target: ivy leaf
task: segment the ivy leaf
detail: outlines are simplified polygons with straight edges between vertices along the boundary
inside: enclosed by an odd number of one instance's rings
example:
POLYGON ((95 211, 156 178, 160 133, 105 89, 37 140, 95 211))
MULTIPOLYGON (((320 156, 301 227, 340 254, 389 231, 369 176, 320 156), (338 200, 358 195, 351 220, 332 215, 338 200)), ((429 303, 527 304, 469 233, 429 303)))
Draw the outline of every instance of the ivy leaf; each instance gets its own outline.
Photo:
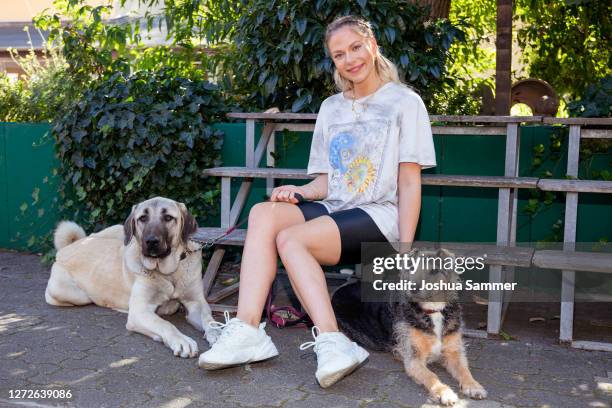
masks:
POLYGON ((94 158, 89 157, 84 159, 84 165, 89 168, 94 169, 96 168, 96 162, 94 158))
POLYGON ((394 43, 396 37, 396 33, 394 29, 390 27, 385 27, 384 30, 385 35, 389 42, 392 44, 394 43))
POLYGON ((128 153, 125 153, 120 159, 120 164, 122 168, 126 169, 131 167, 131 166, 134 161, 133 157, 128 153))
POLYGON ((434 78, 439 78, 441 74, 440 72, 440 68, 438 66, 434 65, 435 66, 430 67, 430 72, 434 78))
POLYGON ((300 18, 302 19, 298 19, 295 23, 297 32, 301 36, 303 35, 306 29, 307 23, 307 19, 305 18, 300 18))
POLYGON ((82 151, 75 151, 71 156, 71 160, 77 167, 82 168, 83 166, 83 158, 81 152, 82 151))
POLYGON ((265 95, 269 95, 273 93, 276 87, 278 81, 278 77, 275 73, 274 75, 267 79, 264 85, 265 95))
POLYGON ((308 95, 304 95, 299 98, 293 102, 291 110, 295 113, 301 111, 306 103, 308 99, 308 95))
POLYGON ((434 43, 433 35, 429 32, 427 32, 424 34, 424 38, 426 43, 429 47, 433 47, 434 43))
POLYGON ((190 132, 181 132, 179 137, 190 149, 193 148, 193 134, 190 132))
POLYGON ((87 134, 88 133, 84 130, 78 130, 72 133, 72 136, 75 141, 75 142, 80 143, 84 136, 85 137, 87 134))

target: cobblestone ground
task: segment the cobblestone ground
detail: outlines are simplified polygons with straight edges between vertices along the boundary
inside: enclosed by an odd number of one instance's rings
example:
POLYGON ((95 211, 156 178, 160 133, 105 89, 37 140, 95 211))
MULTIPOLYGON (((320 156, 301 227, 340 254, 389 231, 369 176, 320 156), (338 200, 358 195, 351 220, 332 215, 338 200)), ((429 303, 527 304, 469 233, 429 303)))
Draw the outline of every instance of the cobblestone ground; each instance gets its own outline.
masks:
MULTIPOLYGON (((314 377, 316 362, 312 351, 299 352, 298 344, 311 339, 306 329, 268 330, 281 352, 280 358, 255 365, 208 373, 198 368, 195 359, 176 359, 165 346, 141 335, 128 333, 124 327, 126 318, 124 314, 94 306, 71 308, 53 308, 44 302, 44 290, 50 270, 40 265, 38 256, 0 251, 0 406, 143 407, 411 407, 433 406, 425 392, 405 376, 400 364, 389 355, 373 353, 367 365, 328 390, 319 389, 314 377), (9 390, 21 389, 34 390, 54 387, 72 391, 70 400, 11 400, 9 390)), ((489 399, 482 401, 460 400, 459 407, 610 407, 610 395, 597 389, 597 378, 612 376, 612 353, 573 350, 544 342, 467 339, 468 356, 474 376, 489 391, 489 399)), ((170 317, 182 332, 197 339, 202 351, 208 346, 198 333, 184 322, 183 315, 170 317)), ((455 391, 458 385, 438 367, 433 368, 455 391)))

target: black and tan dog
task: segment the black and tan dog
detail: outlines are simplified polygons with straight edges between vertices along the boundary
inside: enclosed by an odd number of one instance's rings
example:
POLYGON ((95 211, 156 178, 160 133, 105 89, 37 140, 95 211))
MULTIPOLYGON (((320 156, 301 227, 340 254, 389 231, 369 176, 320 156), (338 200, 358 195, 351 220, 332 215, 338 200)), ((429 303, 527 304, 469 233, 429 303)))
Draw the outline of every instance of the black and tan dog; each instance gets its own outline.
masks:
MULTIPOLYGON (((487 394, 484 388, 473 378, 469 369, 462 338, 462 323, 461 310, 456 290, 420 290, 423 282, 457 282, 458 278, 454 271, 441 268, 430 268, 422 265, 415 270, 402 272, 401 278, 407 278, 417 284, 414 290, 394 293, 390 301, 380 302, 361 302, 361 284, 357 282, 342 286, 333 294, 332 303, 341 330, 363 346, 372 350, 391 352, 403 362, 407 374, 416 382, 423 385, 434 399, 445 405, 451 405, 458 401, 456 393, 439 379, 426 365, 430 362, 440 360, 449 373, 458 381, 462 394, 475 399, 485 399, 487 394)), ((422 250, 412 252, 411 256, 449 258, 455 255, 443 249, 426 251, 422 250)))

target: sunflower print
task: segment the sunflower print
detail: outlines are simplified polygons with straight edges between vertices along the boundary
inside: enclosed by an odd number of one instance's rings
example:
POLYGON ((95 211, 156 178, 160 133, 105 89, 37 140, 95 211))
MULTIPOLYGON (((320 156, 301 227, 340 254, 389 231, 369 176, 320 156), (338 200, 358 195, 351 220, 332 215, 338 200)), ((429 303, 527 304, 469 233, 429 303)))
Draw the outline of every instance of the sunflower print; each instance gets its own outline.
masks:
POLYGON ((373 181, 376 175, 376 171, 370 160, 364 156, 358 156, 348 167, 348 169, 344 176, 345 181, 348 191, 362 193, 366 191, 368 187, 373 181))

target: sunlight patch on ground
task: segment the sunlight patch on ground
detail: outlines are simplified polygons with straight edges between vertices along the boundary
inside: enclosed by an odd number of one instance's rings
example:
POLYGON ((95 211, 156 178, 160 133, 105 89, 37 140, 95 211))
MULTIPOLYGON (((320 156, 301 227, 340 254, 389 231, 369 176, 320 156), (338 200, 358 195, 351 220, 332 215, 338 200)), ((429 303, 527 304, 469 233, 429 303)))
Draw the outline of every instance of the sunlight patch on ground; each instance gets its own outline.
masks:
POLYGON ((26 320, 27 318, 28 317, 19 316, 13 313, 12 313, 0 316, 0 333, 1 333, 8 330, 9 326, 26 320))
POLYGON ((115 368, 121 367, 125 366, 130 365, 140 360, 136 357, 132 357, 132 358, 123 359, 112 363, 108 367, 115 368))
POLYGON ((160 406, 160 408, 182 408, 186 407, 192 403, 193 402, 191 399, 184 397, 178 397, 160 406))

